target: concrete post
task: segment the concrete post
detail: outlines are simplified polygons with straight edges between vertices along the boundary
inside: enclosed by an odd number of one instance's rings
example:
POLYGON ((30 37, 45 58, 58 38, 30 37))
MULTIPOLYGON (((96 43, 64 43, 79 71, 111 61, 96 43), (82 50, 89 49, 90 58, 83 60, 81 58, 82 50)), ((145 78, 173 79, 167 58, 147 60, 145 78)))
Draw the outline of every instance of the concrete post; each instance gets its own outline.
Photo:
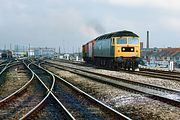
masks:
POLYGON ((171 61, 169 63, 169 71, 173 71, 174 69, 174 63, 175 62, 171 61))
POLYGON ((79 58, 77 57, 79 56, 76 56, 76 60, 77 62, 79 58))

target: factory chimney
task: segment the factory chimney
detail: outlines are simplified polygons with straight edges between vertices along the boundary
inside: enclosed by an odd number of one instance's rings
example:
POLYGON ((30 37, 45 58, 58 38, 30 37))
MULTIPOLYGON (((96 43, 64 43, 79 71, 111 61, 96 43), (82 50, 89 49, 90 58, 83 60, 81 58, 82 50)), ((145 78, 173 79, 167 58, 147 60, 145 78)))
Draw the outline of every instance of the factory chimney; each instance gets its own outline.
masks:
POLYGON ((147 31, 147 48, 149 48, 149 31, 147 31))

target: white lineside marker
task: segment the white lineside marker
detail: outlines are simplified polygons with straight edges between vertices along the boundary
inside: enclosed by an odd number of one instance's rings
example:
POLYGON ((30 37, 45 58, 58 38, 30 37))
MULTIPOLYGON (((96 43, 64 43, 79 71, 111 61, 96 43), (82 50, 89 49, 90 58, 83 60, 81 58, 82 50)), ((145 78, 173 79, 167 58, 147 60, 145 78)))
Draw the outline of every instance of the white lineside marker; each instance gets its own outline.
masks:
POLYGON ((171 61, 169 63, 169 71, 173 71, 174 69, 174 63, 175 62, 171 61))
POLYGON ((77 62, 79 58, 77 57, 79 56, 76 56, 76 60, 77 62))

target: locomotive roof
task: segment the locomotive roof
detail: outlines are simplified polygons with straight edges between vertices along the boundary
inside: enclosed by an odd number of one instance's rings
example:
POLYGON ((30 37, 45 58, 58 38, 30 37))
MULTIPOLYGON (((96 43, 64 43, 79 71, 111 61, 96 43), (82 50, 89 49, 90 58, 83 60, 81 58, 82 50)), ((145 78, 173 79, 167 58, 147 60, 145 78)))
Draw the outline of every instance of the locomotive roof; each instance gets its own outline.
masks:
POLYGON ((119 32, 115 32, 102 35, 96 38, 95 40, 107 39, 113 37, 119 37, 126 36, 139 37, 138 35, 130 31, 117 31, 119 32))

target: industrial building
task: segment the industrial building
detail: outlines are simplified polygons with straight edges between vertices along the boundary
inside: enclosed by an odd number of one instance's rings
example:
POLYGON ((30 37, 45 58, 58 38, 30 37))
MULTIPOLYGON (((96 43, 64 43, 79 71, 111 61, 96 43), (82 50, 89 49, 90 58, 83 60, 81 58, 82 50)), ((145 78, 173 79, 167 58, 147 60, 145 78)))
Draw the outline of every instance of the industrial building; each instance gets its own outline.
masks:
POLYGON ((55 48, 50 48, 44 47, 46 48, 34 48, 34 56, 37 57, 42 57, 49 58, 53 58, 55 54, 55 48))
POLYGON ((16 50, 12 51, 12 56, 15 58, 30 57, 37 57, 35 58, 42 57, 50 58, 54 57, 55 53, 55 48, 50 48, 44 47, 46 48, 32 48, 24 50, 18 49, 19 50, 15 49, 16 50))
POLYGON ((141 49, 141 57, 144 61, 146 65, 148 65, 156 67, 168 67, 170 61, 173 61, 175 66, 176 67, 180 67, 180 48, 145 48, 141 49))
POLYGON ((12 59, 13 55, 13 52, 9 50, 1 50, 0 53, 2 59, 12 59))

